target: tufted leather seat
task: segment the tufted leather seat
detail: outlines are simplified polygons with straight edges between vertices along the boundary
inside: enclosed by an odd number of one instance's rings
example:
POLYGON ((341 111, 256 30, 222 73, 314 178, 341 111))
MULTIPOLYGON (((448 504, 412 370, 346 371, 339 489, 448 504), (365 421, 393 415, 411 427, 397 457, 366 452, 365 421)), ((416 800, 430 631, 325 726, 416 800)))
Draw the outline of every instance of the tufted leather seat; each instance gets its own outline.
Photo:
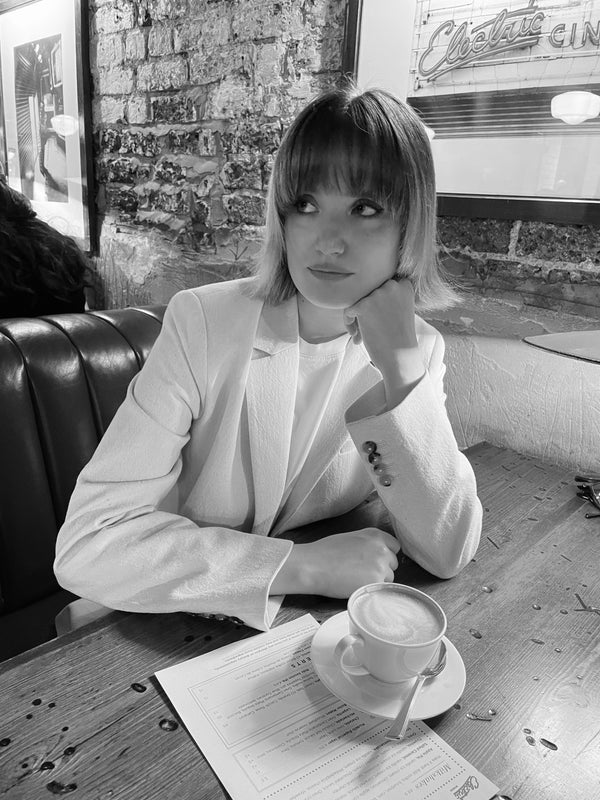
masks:
POLYGON ((0 661, 55 636, 53 617, 74 596, 59 588, 52 571, 56 534, 65 516, 68 502, 78 474, 92 454, 123 398, 129 383, 145 361, 160 330, 164 313, 164 305, 0 321, 0 661))

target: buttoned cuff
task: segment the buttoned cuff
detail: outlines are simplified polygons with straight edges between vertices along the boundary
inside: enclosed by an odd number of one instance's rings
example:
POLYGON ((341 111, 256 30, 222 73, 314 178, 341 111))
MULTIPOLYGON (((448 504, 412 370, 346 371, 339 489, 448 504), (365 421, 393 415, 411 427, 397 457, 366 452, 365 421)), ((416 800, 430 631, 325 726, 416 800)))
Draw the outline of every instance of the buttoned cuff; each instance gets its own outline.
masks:
POLYGON ((347 409, 345 417, 348 430, 369 472, 375 487, 379 491, 384 490, 392 485, 401 470, 402 455, 398 450, 397 432, 405 425, 411 425, 416 421, 415 412, 422 405, 418 418, 423 418, 423 409, 430 405, 431 381, 426 372, 401 403, 391 409, 387 409, 384 382, 379 382, 360 397, 347 409))

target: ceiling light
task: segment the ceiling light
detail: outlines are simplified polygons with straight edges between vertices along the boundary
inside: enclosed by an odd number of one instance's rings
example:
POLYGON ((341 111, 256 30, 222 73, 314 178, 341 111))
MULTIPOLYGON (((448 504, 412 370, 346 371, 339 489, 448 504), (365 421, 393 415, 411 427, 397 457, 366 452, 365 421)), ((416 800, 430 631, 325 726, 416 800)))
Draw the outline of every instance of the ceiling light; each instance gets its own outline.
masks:
POLYGON ((600 96, 586 91, 570 91, 554 96, 551 101, 551 113, 554 118, 557 118, 570 125, 577 125, 600 114, 600 96))

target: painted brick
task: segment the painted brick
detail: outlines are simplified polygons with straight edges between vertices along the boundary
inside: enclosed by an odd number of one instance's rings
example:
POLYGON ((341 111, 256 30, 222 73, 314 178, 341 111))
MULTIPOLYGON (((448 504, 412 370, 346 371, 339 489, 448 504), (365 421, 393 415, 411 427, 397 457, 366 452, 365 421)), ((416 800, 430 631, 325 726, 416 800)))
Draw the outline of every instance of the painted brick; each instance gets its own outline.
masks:
MULTIPOLYGON (((187 0, 143 0, 139 4, 139 16, 144 25, 150 25, 158 21, 176 19, 185 16, 188 12, 188 5, 187 0)), ((198 0, 191 0, 192 4, 198 0)))
POLYGON ((125 55, 128 60, 135 61, 143 61, 146 57, 146 35, 142 29, 135 29, 127 33, 125 39, 125 55))
POLYGON ((157 229, 177 233, 186 225, 185 221, 169 212, 157 210, 153 210, 149 211, 138 208, 135 218, 135 222, 142 225, 151 226, 157 229))
POLYGON ((235 75, 250 81, 254 71, 255 46, 250 44, 240 46, 236 44, 210 48, 194 54, 190 58, 190 81, 195 84, 213 83, 227 76, 235 75))
POLYGON ((555 283, 559 283, 564 285, 568 283, 573 284, 586 284, 589 286, 600 286, 600 274, 569 267, 563 268, 549 268, 546 280, 550 284, 555 283))
POLYGON ((523 265, 516 261, 504 260, 500 260, 489 257, 490 258, 480 259, 475 262, 478 275, 483 284, 487 286, 501 286, 510 287, 514 281, 513 276, 519 272, 524 277, 530 277, 536 281, 542 273, 539 267, 531 267, 531 265, 523 265))
POLYGON ((234 124, 229 126, 227 130, 222 133, 220 138, 223 151, 227 158, 234 154, 245 153, 251 153, 274 154, 278 148, 283 134, 283 125, 279 122, 265 122, 260 118, 247 115, 235 120, 234 124))
POLYGON ((245 225, 222 225, 215 229, 215 243, 219 249, 228 249, 229 247, 237 262, 243 255, 251 256, 256 254, 260 248, 262 241, 262 236, 263 232, 261 228, 253 225, 245 225))
POLYGON ((257 94, 259 101, 258 105, 264 116, 280 118, 288 123, 305 106, 307 102, 321 92, 335 85, 339 75, 327 73, 309 73, 303 72, 294 80, 288 82, 285 86, 265 87, 262 95, 257 94))
POLYGON ((130 96, 127 100, 127 104, 126 119, 129 124, 145 124, 148 120, 147 101, 146 96, 136 95, 138 96, 130 96))
POLYGON ((336 36, 330 35, 323 38, 320 50, 320 69, 326 71, 338 70, 338 66, 342 61, 343 46, 344 42, 343 37, 338 35, 336 36))
POLYGON ((259 114, 261 109, 255 98, 250 90, 246 81, 227 77, 214 87, 210 87, 204 115, 208 119, 234 119, 245 114, 259 114))
POLYGON ((119 151, 121 140, 121 135, 120 130, 112 128, 104 128, 99 131, 98 139, 99 141, 99 153, 114 153, 119 151))
POLYGON ((275 158, 274 156, 267 156, 261 160, 261 181, 262 185, 261 188, 265 191, 268 189, 275 158))
POLYGON ((154 25, 150 30, 148 36, 148 52, 149 56, 161 56, 170 55, 173 51, 173 38, 171 25, 166 24, 154 25))
POLYGON ((187 80, 187 66, 186 62, 181 56, 169 59, 164 59, 147 64, 141 65, 138 71, 138 89, 145 91, 168 90, 180 88, 187 80))
POLYGON ((336 71, 341 60, 342 37, 325 37, 320 34, 315 36, 307 36, 300 40, 294 40, 287 42, 283 61, 281 74, 284 81, 297 80, 304 74, 315 74, 330 70, 336 71))
POLYGON ((211 205, 211 219, 212 223, 215 228, 228 224, 228 213, 224 206, 223 201, 224 194, 222 185, 216 183, 210 199, 211 205))
POLYGON ((178 93, 179 94, 167 96, 163 95, 152 96, 150 102, 152 116, 152 120, 156 123, 166 122, 170 123, 191 122, 197 121, 200 117, 199 110, 203 104, 194 97, 178 93))
POLYGON ((203 39, 203 32, 204 26, 202 20, 193 20, 187 19, 173 28, 173 48, 175 53, 186 53, 191 50, 196 50, 199 46, 203 39))
POLYGON ((219 133, 208 129, 201 129, 199 130, 170 130, 164 138, 164 143, 165 150, 174 153, 197 154, 203 156, 216 156, 219 133))
POLYGON ((448 253, 442 251, 441 256, 442 262, 445 269, 460 288, 483 288, 491 268, 487 265, 486 260, 470 253, 450 256, 448 253))
POLYGON ((215 175, 210 174, 201 176, 193 185, 193 190, 196 197, 203 198, 208 198, 215 184, 216 179, 215 175))
POLYGON ((207 202, 198 199, 192 187, 186 184, 179 186, 171 186, 154 182, 149 182, 138 186, 134 190, 138 198, 138 208, 143 211, 161 211, 173 214, 189 214, 192 207, 206 220, 210 218, 210 207, 207 202))
MULTIPOLYGON (((582 285, 570 283, 555 283, 549 284, 528 279, 520 280, 519 275, 514 275, 511 288, 517 291, 522 298, 525 305, 533 306, 578 314, 595 316, 600 308, 600 285, 582 285)), ((504 289, 503 285, 489 288, 504 289)))
POLYGON ((125 153, 129 152, 148 157, 156 157, 160 151, 160 146, 157 137, 152 133, 145 131, 136 132, 128 131, 123 131, 121 138, 121 146, 118 152, 125 153))
POLYGON ((115 0, 109 4, 99 7, 92 18, 93 22, 93 29, 96 34, 110 34, 131 29, 134 25, 134 5, 128 0, 115 0))
POLYGON ((180 183, 184 181, 186 177, 186 172, 185 167, 166 158, 159 160, 155 167, 154 176, 156 180, 172 184, 175 183, 180 183))
POLYGON ((125 57, 125 47, 122 39, 121 34, 113 34, 100 39, 96 51, 96 65, 99 67, 107 67, 116 66, 121 65, 125 57))
MULTIPOLYGON (((600 277, 592 273, 567 267, 550 269, 541 262, 534 264, 515 261, 462 256, 459 262, 455 261, 450 265, 446 262, 450 272, 458 281, 460 287, 482 291, 488 293, 497 291, 523 293, 530 296, 528 305, 535 305, 533 298, 539 295, 541 307, 552 308, 552 299, 558 302, 557 308, 561 308, 563 303, 595 305, 595 298, 600 297, 600 277), (457 269, 459 263, 461 268, 457 269)), ((574 313, 574 306, 569 308, 574 313)))
POLYGON ((281 79, 282 65, 285 47, 282 42, 276 43, 267 43, 258 45, 255 60, 254 78, 256 83, 270 86, 278 83, 281 79))
POLYGON ((303 35, 305 26, 303 20, 304 9, 309 3, 301 3, 296 0, 280 0, 280 2, 265 3, 264 0, 247 0, 238 10, 232 19, 232 37, 239 41, 255 40, 286 37, 299 37, 303 35))
POLYGON ((178 153, 193 153, 197 152, 199 145, 200 131, 180 131, 170 130, 166 137, 166 148, 169 152, 178 153))
POLYGON ((242 225, 223 225, 215 230, 214 237, 217 254, 222 256, 224 260, 229 260, 238 263, 250 265, 260 249, 262 238, 262 230, 254 226, 242 225))
POLYGON ((129 94, 132 92, 134 83, 133 70, 130 68, 115 67, 110 69, 99 71, 96 82, 96 91, 102 95, 110 95, 129 94))
POLYGON ((245 223, 256 225, 264 225, 266 201, 263 195, 252 193, 241 193, 223 195, 223 204, 227 214, 227 218, 230 223, 238 224, 245 223))
POLYGON ((478 219, 473 220, 460 217, 439 217, 438 222, 438 234, 440 242, 448 248, 458 248, 467 247, 472 250, 478 252, 508 253, 513 221, 478 219))
POLYGON ((261 160, 254 156, 240 156, 237 160, 226 162, 221 172, 221 178, 223 185, 227 190, 247 188, 254 189, 263 189, 261 160))
POLYGON ((323 29, 329 27, 336 29, 338 31, 343 31, 345 22, 346 6, 346 0, 314 0, 314 2, 299 4, 303 28, 323 29))
POLYGON ((137 158, 124 158, 106 159, 100 163, 98 179, 103 182, 130 184, 134 184, 136 180, 141 179, 146 180, 150 174, 150 165, 143 163, 137 158))
POLYGON ((536 222, 523 222, 520 229, 516 249, 517 255, 528 255, 552 261, 579 262, 583 260, 595 265, 600 265, 600 228, 593 226, 560 225, 536 222))
POLYGON ((100 120, 105 124, 114 124, 123 121, 125 114, 125 107, 123 99, 110 97, 98 97, 93 102, 93 119, 100 120))
POLYGON ((211 214, 211 207, 206 201, 198 188, 199 187, 193 187, 188 198, 190 218, 193 223, 199 223, 205 225, 209 222, 211 214))
POLYGON ((122 130, 111 128, 100 130, 100 151, 108 153, 133 154, 148 157, 153 157, 157 156, 160 150, 159 143, 155 135, 150 132, 133 132, 127 129, 122 130))
POLYGON ((209 8, 203 11, 202 16, 195 20, 188 20, 174 28, 174 48, 176 52, 197 50, 203 42, 214 48, 228 44, 232 38, 231 31, 231 18, 225 14, 211 13, 209 8))
POLYGON ((198 132, 198 153, 203 156, 215 156, 219 147, 221 134, 217 131, 207 129, 203 129, 198 132))
POLYGON ((116 210, 121 218, 133 218, 138 208, 139 203, 138 198, 134 190, 128 187, 112 186, 108 186, 106 191, 107 209, 112 209, 116 210))
POLYGON ((217 174, 219 165, 216 160, 197 155, 187 154, 179 154, 175 155, 169 154, 166 158, 173 163, 181 166, 186 172, 187 177, 191 179, 209 174, 217 174))

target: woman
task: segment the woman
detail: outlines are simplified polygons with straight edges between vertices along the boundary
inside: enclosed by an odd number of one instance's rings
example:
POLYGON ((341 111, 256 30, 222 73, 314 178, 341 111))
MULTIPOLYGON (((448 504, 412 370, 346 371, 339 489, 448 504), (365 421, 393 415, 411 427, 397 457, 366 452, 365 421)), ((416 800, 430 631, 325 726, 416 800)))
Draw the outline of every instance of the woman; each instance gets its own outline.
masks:
POLYGON ((13 317, 33 317, 41 315, 84 311, 85 305, 84 289, 89 266, 87 259, 74 240, 64 235, 37 217, 25 196, 12 189, 0 177, 0 318, 13 317))
POLYGON ((393 578, 399 549, 436 575, 449 578, 470 562, 479 542, 481 514, 473 472, 457 446, 445 411, 443 339, 415 313, 415 301, 422 308, 448 304, 454 296, 441 278, 435 255, 435 193, 432 157, 425 129, 410 108, 383 91, 335 90, 310 103, 289 128, 276 157, 269 192, 265 243, 256 276, 180 292, 170 303, 158 341, 90 463, 81 474, 57 542, 56 574, 63 587, 110 607, 129 611, 214 613, 235 617, 258 629, 268 629, 283 593, 312 593, 345 598, 359 585, 393 578), (390 513, 397 536, 372 528, 330 536, 312 544, 291 544, 284 531, 351 510, 376 488, 390 513))

